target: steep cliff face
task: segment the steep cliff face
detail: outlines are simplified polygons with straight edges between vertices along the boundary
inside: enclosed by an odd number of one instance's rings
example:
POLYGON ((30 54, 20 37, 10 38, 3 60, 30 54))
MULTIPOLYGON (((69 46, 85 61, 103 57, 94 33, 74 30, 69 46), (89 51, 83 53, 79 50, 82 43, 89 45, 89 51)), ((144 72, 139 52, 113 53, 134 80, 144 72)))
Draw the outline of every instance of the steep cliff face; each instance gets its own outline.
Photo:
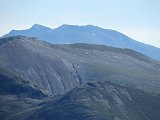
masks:
POLYGON ((61 95, 69 91, 80 84, 85 83, 91 81, 101 81, 105 80, 110 81, 114 83, 135 88, 141 89, 147 91, 159 93, 160 91, 159 82, 160 74, 160 63, 141 54, 137 52, 131 50, 114 48, 105 46, 84 44, 59 45, 55 45, 49 44, 45 42, 40 41, 35 38, 32 38, 20 36, 16 37, 1 38, 0 51, 0 64, 6 69, 11 71, 31 84, 35 88, 40 91, 44 94, 48 96, 54 96, 61 95))

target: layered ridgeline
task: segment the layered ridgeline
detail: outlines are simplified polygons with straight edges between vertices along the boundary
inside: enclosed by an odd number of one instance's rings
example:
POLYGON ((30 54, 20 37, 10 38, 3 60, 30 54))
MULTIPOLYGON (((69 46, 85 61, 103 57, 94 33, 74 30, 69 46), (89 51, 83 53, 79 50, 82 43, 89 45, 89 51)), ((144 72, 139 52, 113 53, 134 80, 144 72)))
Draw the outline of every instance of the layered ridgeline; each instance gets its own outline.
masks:
POLYGON ((159 120, 159 112, 160 105, 159 101, 160 85, 160 62, 145 56, 143 54, 127 49, 114 48, 102 45, 86 44, 53 45, 43 41, 38 40, 32 37, 14 36, 16 37, 6 37, 0 39, 0 115, 0 119, 4 120, 7 119, 13 120, 14 119, 19 119, 38 120, 36 119, 49 120, 53 119, 60 120, 86 120, 125 120, 159 120))
POLYGON ((132 39, 125 35, 114 30, 104 29, 94 26, 91 25, 83 26, 63 25, 58 28, 54 29, 49 28, 41 25, 35 24, 30 28, 26 30, 13 30, 9 33, 6 35, 4 35, 5 37, 10 36, 20 35, 32 37, 36 37, 46 41, 50 43, 62 44, 71 43, 86 43, 93 44, 106 45, 114 47, 123 48, 127 48, 135 50, 142 53, 155 59, 160 60, 160 48, 158 48, 145 44, 139 42, 132 39))
MULTIPOLYGON (((23 78, 23 81, 40 91, 45 95, 50 96, 54 96, 63 94, 82 83, 99 80, 97 81, 110 81, 113 83, 120 84, 152 92, 160 93, 160 62, 154 60, 139 53, 128 49, 124 49, 109 47, 101 45, 81 44, 59 45, 53 45, 33 38, 17 36, 18 37, 8 37, 0 39, 0 60, 1 68, 11 72, 18 77, 23 78)), ((9 74, 9 72, 5 72, 5 76, 7 73, 9 74)), ((19 78, 18 80, 22 82, 19 78)))

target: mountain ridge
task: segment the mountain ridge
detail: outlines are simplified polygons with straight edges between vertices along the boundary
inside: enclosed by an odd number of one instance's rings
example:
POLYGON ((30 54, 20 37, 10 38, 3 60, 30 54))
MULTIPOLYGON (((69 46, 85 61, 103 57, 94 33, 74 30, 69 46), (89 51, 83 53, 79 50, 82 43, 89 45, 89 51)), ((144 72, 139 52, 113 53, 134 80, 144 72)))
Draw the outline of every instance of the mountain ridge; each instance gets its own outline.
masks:
POLYGON ((42 25, 34 24, 31 28, 24 30, 15 30, 3 36, 3 37, 20 35, 25 36, 32 37, 36 37, 41 39, 50 43, 57 44, 63 44, 82 43, 95 44, 102 45, 106 45, 119 48, 128 48, 142 53, 157 60, 160 60, 160 48, 159 48, 139 42, 117 31, 108 29, 104 29, 97 26, 89 25, 83 26, 73 25, 69 25, 65 24, 57 28, 53 29, 46 27, 42 25))
POLYGON ((15 36, 11 37, 0 38, 0 115, 0 119, 5 120, 50 120, 54 119, 59 120, 119 120, 159 120, 160 108, 160 62, 133 50, 120 48, 116 48, 104 45, 89 44, 85 43, 65 44, 52 44, 33 37, 15 36))
POLYGON ((59 95, 64 94, 81 83, 87 82, 91 80, 108 80, 113 82, 132 86, 135 85, 136 88, 144 89, 148 91, 160 92, 158 85, 158 81, 160 68, 160 63, 157 61, 132 50, 128 50, 119 48, 115 48, 102 45, 84 44, 85 43, 62 45, 53 45, 49 43, 40 40, 36 38, 30 37, 14 36, 16 37, 11 37, 1 38, 0 41, 5 41, 0 46, 0 64, 4 65, 4 67, 9 69, 16 73, 30 82, 36 87, 37 86, 40 91, 46 95, 59 95), (154 83, 150 83, 151 80, 154 83))

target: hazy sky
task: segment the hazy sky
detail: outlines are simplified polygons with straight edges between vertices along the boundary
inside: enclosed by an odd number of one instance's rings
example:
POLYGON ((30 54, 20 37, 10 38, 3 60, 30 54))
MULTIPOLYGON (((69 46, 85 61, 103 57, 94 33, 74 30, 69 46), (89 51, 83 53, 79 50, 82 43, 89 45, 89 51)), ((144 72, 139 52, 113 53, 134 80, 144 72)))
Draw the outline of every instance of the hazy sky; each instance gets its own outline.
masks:
POLYGON ((159 47, 160 47, 160 0, 0 0, 0 36, 4 35, 13 29, 26 29, 30 27, 36 23, 40 24, 54 28, 59 26, 63 24, 70 24, 85 25, 90 24, 98 26, 109 29, 113 29, 123 33, 134 39, 159 47))

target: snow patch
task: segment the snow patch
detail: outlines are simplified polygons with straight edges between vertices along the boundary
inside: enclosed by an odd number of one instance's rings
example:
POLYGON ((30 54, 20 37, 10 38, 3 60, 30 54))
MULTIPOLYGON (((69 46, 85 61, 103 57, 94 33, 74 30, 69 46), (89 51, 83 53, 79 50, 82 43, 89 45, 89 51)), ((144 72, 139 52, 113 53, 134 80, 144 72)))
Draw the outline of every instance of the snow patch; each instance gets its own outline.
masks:
POLYGON ((96 36, 97 35, 93 33, 92 36, 96 36))

